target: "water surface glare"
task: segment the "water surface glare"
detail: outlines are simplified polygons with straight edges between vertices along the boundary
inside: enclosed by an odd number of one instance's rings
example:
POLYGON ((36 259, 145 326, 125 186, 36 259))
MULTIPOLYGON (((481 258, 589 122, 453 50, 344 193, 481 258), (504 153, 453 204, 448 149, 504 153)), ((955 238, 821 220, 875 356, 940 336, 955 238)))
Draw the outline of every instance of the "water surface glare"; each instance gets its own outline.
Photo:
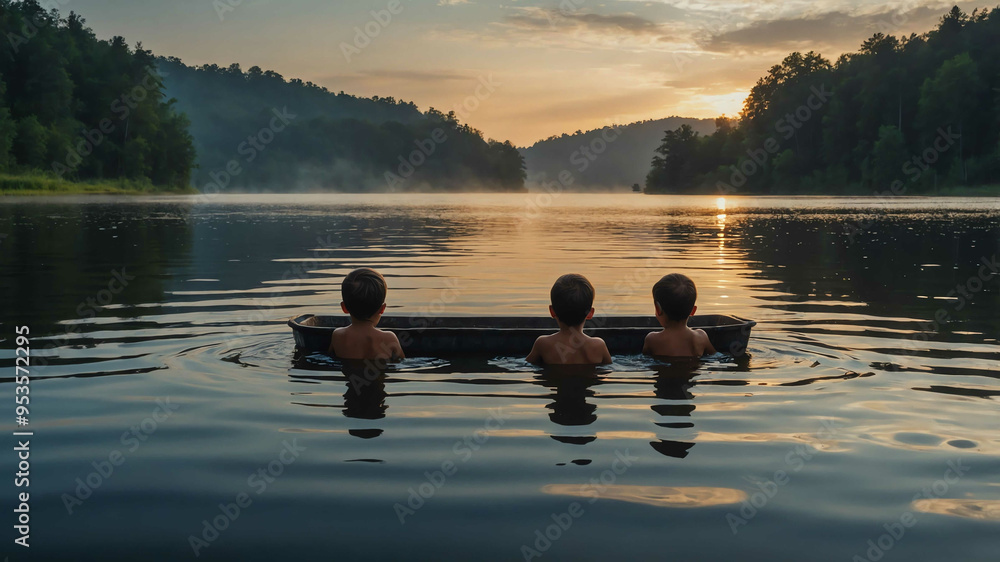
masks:
MULTIPOLYGON (((312 195, 1 200, 0 212, 0 302, 3 312, 0 386, 14 396, 15 326, 30 326, 33 361, 31 389, 31 560, 248 560, 293 559, 668 560, 993 560, 1000 526, 1000 408, 1000 275, 1000 199, 730 198, 615 195, 464 194, 460 195, 312 195), (650 287, 665 272, 683 271, 699 284, 698 313, 735 315, 758 320, 746 358, 713 357, 693 364, 670 364, 636 356, 618 356, 612 365, 578 377, 540 371, 521 361, 527 349, 496 358, 409 358, 382 377, 358 381, 327 356, 296 354, 286 319, 303 313, 338 314, 342 275, 359 266, 377 267, 389 279, 389 315, 547 315, 549 286, 563 272, 585 273, 597 288, 597 315, 652 314, 650 287)), ((5 553, 21 560, 9 523, 5 553)), ((18 471, 11 453, 0 456, 6 475, 18 471)))

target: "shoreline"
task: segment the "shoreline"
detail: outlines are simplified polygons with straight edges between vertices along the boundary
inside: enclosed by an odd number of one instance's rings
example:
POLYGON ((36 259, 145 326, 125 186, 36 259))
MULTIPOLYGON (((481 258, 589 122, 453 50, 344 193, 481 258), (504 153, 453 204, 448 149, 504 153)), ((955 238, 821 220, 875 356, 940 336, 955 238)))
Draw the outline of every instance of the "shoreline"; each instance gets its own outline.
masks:
POLYGON ((0 174, 0 197, 37 197, 93 195, 191 195, 199 193, 194 187, 183 188, 155 186, 147 182, 121 179, 98 181, 74 182, 46 175, 34 174, 0 174))
MULTIPOLYGON (((121 179, 114 180, 75 182, 40 174, 0 174, 0 198, 14 197, 103 196, 181 196, 198 195, 202 193, 192 186, 182 188, 155 186, 147 182, 121 179)), ((595 190, 565 191, 566 195, 608 194, 695 197, 759 198, 788 197, 881 198, 885 199, 970 197, 979 198, 1000 198, 1000 185, 984 185, 986 186, 942 188, 933 192, 890 195, 862 190, 836 193, 807 192, 733 193, 725 195, 713 192, 674 193, 652 192, 636 192, 620 190, 595 190)), ((482 190, 448 191, 419 190, 407 192, 374 191, 370 192, 343 191, 289 192, 228 192, 220 195, 232 196, 249 195, 382 195, 389 196, 429 194, 434 195, 454 195, 477 194, 499 195, 507 193, 529 196, 545 193, 545 190, 525 190, 523 191, 496 191, 482 190)))
POLYGON ((726 194, 710 191, 686 193, 642 192, 641 195, 662 196, 668 195, 682 196, 741 197, 870 197, 886 199, 909 198, 962 197, 1000 197, 1000 185, 985 185, 981 186, 953 187, 939 189, 933 192, 925 192, 905 193, 897 195, 887 192, 864 190, 830 193, 825 193, 817 191, 779 192, 758 193, 748 192, 737 192, 726 194))

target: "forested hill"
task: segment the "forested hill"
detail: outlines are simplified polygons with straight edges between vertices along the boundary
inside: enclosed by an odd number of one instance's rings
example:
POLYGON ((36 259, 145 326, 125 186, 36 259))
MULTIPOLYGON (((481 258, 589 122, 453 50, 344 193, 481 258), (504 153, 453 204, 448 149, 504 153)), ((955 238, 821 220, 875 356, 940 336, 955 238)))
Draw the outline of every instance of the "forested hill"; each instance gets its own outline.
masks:
POLYGON ((965 13, 956 7, 942 17, 936 30, 899 38, 878 33, 863 43, 859 52, 842 55, 833 63, 813 52, 791 54, 760 79, 747 98, 739 120, 720 120, 721 127, 709 137, 685 127, 667 131, 647 179, 647 192, 671 193, 699 191, 727 193, 836 193, 856 192, 895 195, 939 192, 943 189, 993 185, 990 192, 1000 193, 1000 8, 965 13))
POLYGON ((153 54, 139 46, 132 50, 120 36, 107 41, 97 40, 82 19, 71 13, 66 19, 44 9, 34 0, 19 2, 0 0, 0 175, 47 173, 65 180, 101 180, 123 178, 165 187, 182 188, 189 184, 194 155, 186 119, 164 97, 153 54))
POLYGON ((164 58, 159 65, 169 95, 177 99, 177 107, 189 117, 200 166, 195 173, 195 185, 203 191, 309 191, 522 190, 524 180, 523 159, 511 143, 485 140, 480 132, 459 122, 454 113, 444 114, 433 108, 422 114, 413 103, 378 97, 367 99, 336 92, 298 79, 286 80, 279 74, 253 67, 245 71, 238 65, 191 67, 174 58, 164 58))
POLYGON ((665 131, 686 124, 702 134, 710 134, 716 129, 712 119, 694 119, 678 117, 669 117, 664 119, 643 121, 625 125, 551 137, 522 150, 527 167, 529 185, 557 180, 560 173, 567 169, 573 176, 575 189, 605 190, 624 187, 629 188, 634 184, 642 184, 649 169, 653 152, 660 143, 665 131))
POLYGON ((193 68, 174 58, 157 58, 139 44, 131 49, 122 37, 99 41, 78 15, 46 11, 37 0, 0 1, 0 189, 29 190, 36 185, 55 185, 70 191, 82 181, 114 185, 127 183, 140 189, 196 187, 206 191, 299 191, 524 190, 523 158, 511 143, 486 140, 478 131, 432 108, 422 114, 415 105, 389 98, 358 98, 297 80, 286 80, 276 72, 209 65, 193 68))

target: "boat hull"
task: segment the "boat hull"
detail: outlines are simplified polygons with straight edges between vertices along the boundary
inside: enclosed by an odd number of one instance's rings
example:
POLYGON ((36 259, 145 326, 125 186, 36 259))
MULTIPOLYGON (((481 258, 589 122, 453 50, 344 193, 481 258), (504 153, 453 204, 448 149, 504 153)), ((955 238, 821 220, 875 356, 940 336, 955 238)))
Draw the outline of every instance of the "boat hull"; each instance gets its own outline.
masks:
MULTIPOLYGON (((553 333, 558 328, 554 319, 537 317, 469 317, 385 316, 378 326, 396 334, 407 356, 412 357, 483 356, 519 356, 527 354, 537 337, 553 333)), ((641 354, 645 335, 660 328, 655 318, 642 316, 597 317, 587 322, 585 332, 589 335, 603 338, 613 356, 641 354)), ((689 319, 689 326, 705 330, 717 351, 737 357, 745 354, 751 331, 757 322, 732 316, 716 315, 697 315, 689 319)), ((303 315, 287 321, 292 328, 297 348, 309 352, 328 352, 333 330, 349 324, 349 317, 303 315)))

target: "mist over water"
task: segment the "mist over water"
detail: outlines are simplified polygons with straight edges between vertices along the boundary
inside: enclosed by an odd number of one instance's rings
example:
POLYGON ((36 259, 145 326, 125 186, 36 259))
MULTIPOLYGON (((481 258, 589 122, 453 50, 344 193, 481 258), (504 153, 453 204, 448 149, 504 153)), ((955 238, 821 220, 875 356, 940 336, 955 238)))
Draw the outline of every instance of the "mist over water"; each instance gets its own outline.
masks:
MULTIPOLYGON (((32 510, 38 521, 31 538, 37 559, 193 558, 190 536, 206 541, 201 559, 254 560, 297 557, 446 559, 474 552, 480 559, 523 560, 525 546, 546 559, 719 559, 736 554, 744 560, 847 560, 879 554, 895 560, 988 559, 995 555, 1000 445, 996 430, 1000 364, 1000 280, 990 268, 1000 251, 1000 204, 991 199, 743 198, 675 197, 529 194, 301 195, 6 201, 0 207, 0 305, 4 311, 2 365, 13 374, 13 325, 31 326, 33 354, 43 359, 33 374, 32 510), (651 285, 666 272, 683 271, 699 284, 698 313, 735 315, 757 320, 747 356, 675 365, 627 355, 589 376, 566 377, 525 366, 526 348, 495 359, 412 358, 359 388, 341 364, 325 356, 296 354, 286 319, 301 314, 338 314, 342 275, 359 266, 375 267, 389 280, 389 315, 547 315, 548 289, 559 274, 581 272, 597 286, 597 315, 652 314, 651 285), (252 501, 209 542, 204 531, 242 492, 252 501), (126 459, 109 476, 87 479, 115 450, 126 459), (146 423, 166 399, 177 408, 154 426, 146 423)), ((0 462, 4 471, 15 471, 8 454, 0 462)))

